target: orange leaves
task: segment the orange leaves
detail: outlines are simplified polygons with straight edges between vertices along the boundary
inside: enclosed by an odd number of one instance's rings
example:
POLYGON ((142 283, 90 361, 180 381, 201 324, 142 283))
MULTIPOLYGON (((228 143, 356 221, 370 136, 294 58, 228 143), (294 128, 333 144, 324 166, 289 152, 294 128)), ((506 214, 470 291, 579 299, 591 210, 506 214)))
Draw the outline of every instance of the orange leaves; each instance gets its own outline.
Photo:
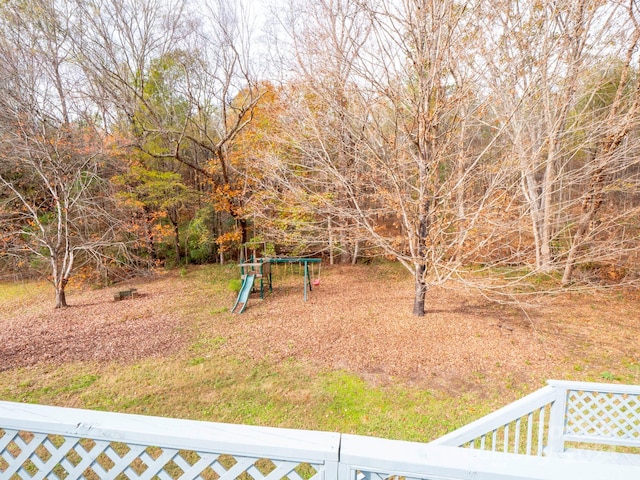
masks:
POLYGON ((129 142, 124 136, 117 134, 108 134, 104 139, 104 146, 109 155, 115 158, 117 158, 123 161, 130 158, 130 152, 128 147, 125 146, 129 144, 129 142))
POLYGON ((239 93, 234 102, 239 105, 247 105, 251 99, 260 98, 256 105, 244 112, 243 119, 247 123, 235 138, 233 146, 228 153, 229 159, 235 166, 242 166, 245 171, 249 171, 258 176, 261 169, 260 160, 276 149, 276 143, 272 140, 280 135, 282 128, 280 121, 284 114, 284 107, 278 89, 266 81, 251 91, 244 91, 239 93))
POLYGON ((173 238, 173 233, 174 235, 173 229, 170 225, 158 223, 154 225, 152 230, 155 237, 162 239, 164 241, 168 241, 173 238))
POLYGON ((223 184, 219 185, 215 185, 212 194, 211 192, 211 197, 215 210, 219 212, 226 212, 232 214, 234 217, 242 215, 243 209, 241 206, 241 197, 243 193, 242 190, 235 188, 228 184, 223 184))
POLYGON ((239 245, 242 240, 242 231, 236 227, 236 228, 219 236, 216 240, 216 244, 218 245, 221 252, 226 252, 234 247, 239 245))

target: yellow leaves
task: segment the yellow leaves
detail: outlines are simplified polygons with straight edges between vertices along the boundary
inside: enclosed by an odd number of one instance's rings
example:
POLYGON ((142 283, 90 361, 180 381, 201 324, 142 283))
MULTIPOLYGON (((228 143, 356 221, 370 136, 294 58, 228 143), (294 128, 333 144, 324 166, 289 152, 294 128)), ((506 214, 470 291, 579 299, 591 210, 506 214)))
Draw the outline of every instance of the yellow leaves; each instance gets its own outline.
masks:
POLYGON ((238 228, 234 229, 221 235, 216 239, 216 243, 219 247, 220 252, 225 252, 238 245, 242 240, 242 231, 238 228))
POLYGON ((158 223, 153 226, 152 230, 154 237, 160 238, 164 241, 168 240, 173 238, 173 230, 171 226, 167 224, 158 223))

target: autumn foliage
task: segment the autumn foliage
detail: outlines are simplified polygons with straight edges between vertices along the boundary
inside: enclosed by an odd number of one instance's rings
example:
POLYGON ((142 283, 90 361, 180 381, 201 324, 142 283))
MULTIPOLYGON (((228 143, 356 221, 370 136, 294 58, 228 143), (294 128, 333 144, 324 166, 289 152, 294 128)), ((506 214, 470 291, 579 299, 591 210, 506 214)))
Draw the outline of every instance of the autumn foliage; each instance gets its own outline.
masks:
POLYGON ((422 315, 428 289, 455 279, 494 294, 501 287, 508 298, 531 291, 531 279, 543 275, 554 289, 636 283, 639 279, 640 135, 640 13, 635 3, 583 0, 568 3, 512 2, 475 3, 406 1, 375 4, 369 1, 309 2, 294 0, 278 13, 277 51, 265 47, 254 57, 255 40, 241 8, 231 2, 209 2, 199 10, 183 0, 171 6, 154 2, 75 1, 58 3, 29 0, 0 4, 0 181, 0 266, 15 272, 29 271, 49 278, 57 289, 57 306, 65 306, 64 289, 73 276, 111 281, 143 267, 238 260, 244 244, 254 238, 274 244, 278 253, 323 256, 330 263, 354 263, 382 257, 401 263, 415 278, 415 315, 422 315))

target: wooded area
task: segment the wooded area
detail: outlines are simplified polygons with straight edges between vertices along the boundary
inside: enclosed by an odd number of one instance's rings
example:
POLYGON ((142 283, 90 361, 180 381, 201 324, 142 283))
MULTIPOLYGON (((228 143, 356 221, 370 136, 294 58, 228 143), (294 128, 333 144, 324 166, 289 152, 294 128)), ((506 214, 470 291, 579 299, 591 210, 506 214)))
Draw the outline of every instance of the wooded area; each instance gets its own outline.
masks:
POLYGON ((454 279, 511 295, 538 289, 631 284, 638 280, 639 217, 640 6, 635 0, 498 1, 408 0, 291 0, 270 12, 261 26, 247 4, 218 0, 200 3, 183 0, 5 0, 0 7, 0 268, 15 275, 40 272, 56 286, 56 307, 66 306, 65 287, 72 275, 108 282, 133 270, 159 265, 236 261, 239 247, 248 241, 266 242, 282 253, 325 256, 328 262, 354 262, 382 256, 401 262, 415 277, 414 315, 423 315, 428 287, 454 279))

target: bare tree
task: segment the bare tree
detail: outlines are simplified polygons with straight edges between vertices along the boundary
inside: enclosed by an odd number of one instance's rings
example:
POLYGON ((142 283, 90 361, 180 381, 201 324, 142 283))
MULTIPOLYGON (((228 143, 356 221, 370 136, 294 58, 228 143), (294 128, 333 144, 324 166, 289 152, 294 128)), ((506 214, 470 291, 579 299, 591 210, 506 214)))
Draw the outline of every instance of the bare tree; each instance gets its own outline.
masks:
MULTIPOLYGON (((515 161, 512 168, 520 173, 520 192, 535 247, 534 270, 550 274, 564 269, 562 284, 568 285, 575 263, 575 255, 584 243, 583 235, 594 216, 586 212, 602 204, 606 178, 615 179, 612 175, 603 175, 603 162, 610 165, 612 173, 621 169, 623 164, 630 168, 631 150, 618 152, 618 161, 604 161, 603 157, 611 158, 610 146, 616 149, 631 127, 635 114, 628 94, 630 81, 629 64, 637 48, 637 28, 633 21, 633 3, 581 0, 566 2, 514 2, 508 1, 491 3, 491 14, 484 17, 485 42, 482 51, 485 84, 492 99, 490 106, 497 122, 506 128, 505 149, 515 161), (619 80, 617 96, 613 94, 595 117, 591 113, 596 102, 602 100, 602 89, 611 79, 610 68, 624 62, 627 77, 619 80), (603 57, 610 66, 595 82, 603 57), (593 190, 594 181, 601 186, 593 190)), ((622 226, 622 212, 617 212, 615 221, 598 229, 600 238, 608 238, 606 245, 584 250, 580 261, 591 263, 621 255, 620 244, 611 241, 611 233, 622 226)))
MULTIPOLYGON (((323 125, 317 124, 317 135, 322 135, 334 167, 346 177, 355 180, 358 174, 353 153, 359 134, 353 127, 350 106, 353 89, 354 64, 357 60, 363 44, 371 33, 372 24, 368 21, 366 5, 351 1, 329 0, 317 2, 290 2, 289 12, 283 23, 289 31, 294 47, 296 63, 304 79, 304 87, 317 97, 316 106, 322 114, 323 125)), ((359 228, 350 215, 340 214, 351 203, 344 183, 329 181, 325 183, 325 192, 332 196, 332 208, 317 213, 324 217, 326 224, 324 237, 328 243, 330 263, 334 263, 334 252, 339 251, 341 263, 356 262, 360 245, 359 228)))
POLYGON ((296 136, 297 161, 287 160, 277 176, 286 179, 286 190, 298 192, 299 199, 315 194, 315 204, 336 217, 348 218, 355 230, 380 252, 398 259, 415 277, 414 315, 424 315, 427 288, 459 275, 462 265, 478 254, 480 243, 471 244, 470 239, 491 203, 505 200, 502 192, 509 177, 507 170, 494 171, 487 167, 486 155, 501 132, 483 128, 480 114, 485 108, 476 76, 471 68, 478 40, 473 23, 483 10, 473 4, 463 7, 454 2, 407 1, 399 2, 353 2, 346 0, 320 2, 315 7, 319 13, 299 31, 290 29, 308 92, 292 97, 291 102, 298 110, 289 116, 293 121, 288 131, 296 136), (341 195, 326 193, 338 189, 341 195), (475 140, 484 136, 482 146, 475 140))
MULTIPOLYGON (((638 179, 633 167, 638 163, 638 149, 625 141, 638 121, 640 108, 640 81, 632 79, 633 61, 637 61, 640 38, 640 21, 636 3, 632 1, 628 3, 628 17, 633 28, 626 43, 627 49, 620 66, 620 73, 614 95, 610 102, 605 108, 606 113, 597 116, 595 124, 589 125, 595 135, 589 139, 594 144, 591 157, 585 170, 588 179, 584 193, 580 198, 580 211, 566 257, 562 280, 564 286, 570 283, 580 251, 589 237, 593 224, 605 201, 607 187, 611 188, 615 183, 618 172, 625 172, 625 182, 638 188, 638 179)), ((618 230, 619 220, 625 214, 638 212, 635 207, 632 212, 617 212, 615 225, 607 225, 607 229, 614 231, 618 230)), ((640 63, 634 70, 640 72, 640 63)))
POLYGON ((75 268, 91 259, 102 263, 110 248, 124 245, 117 240, 119 220, 113 211, 105 175, 109 162, 103 148, 103 140, 87 115, 87 106, 76 86, 81 79, 70 61, 68 28, 71 15, 65 6, 36 0, 32 2, 7 2, 0 6, 0 21, 3 33, 0 37, 0 62, 4 67, 4 88, 0 106, 0 203, 3 212, 5 254, 19 258, 20 265, 34 267, 41 272, 46 272, 56 291, 56 308, 67 306, 65 288, 75 268))

